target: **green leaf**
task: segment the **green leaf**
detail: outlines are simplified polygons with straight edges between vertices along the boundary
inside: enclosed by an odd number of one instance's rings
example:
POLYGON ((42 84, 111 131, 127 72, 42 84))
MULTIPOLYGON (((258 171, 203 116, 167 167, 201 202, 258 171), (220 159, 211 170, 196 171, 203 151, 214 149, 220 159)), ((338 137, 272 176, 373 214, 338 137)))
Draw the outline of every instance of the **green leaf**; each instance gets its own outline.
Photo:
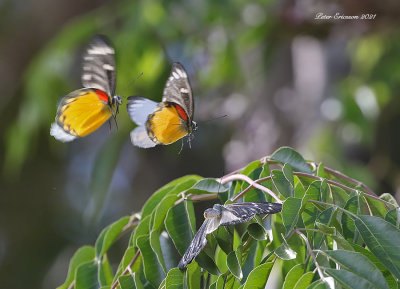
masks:
POLYGON ((220 226, 217 230, 212 233, 221 249, 227 254, 229 254, 233 249, 233 237, 231 233, 229 232, 227 227, 225 226, 220 226))
POLYGON ((217 266, 219 271, 223 273, 227 271, 228 270, 227 263, 227 254, 219 247, 217 247, 215 253, 215 262, 217 266))
POLYGON ((297 253, 293 250, 291 249, 283 235, 282 233, 283 243, 274 251, 275 255, 279 257, 280 259, 285 260, 291 260, 296 258, 297 253))
POLYGON ((220 184, 216 179, 212 178, 206 178, 200 180, 191 187, 191 188, 186 191, 186 194, 203 194, 216 193, 220 193, 228 191, 229 187, 220 184))
POLYGON ((327 268, 325 272, 331 276, 337 281, 345 288, 352 289, 381 289, 378 287, 376 287, 367 280, 351 272, 344 270, 339 270, 327 268))
POLYGON ((319 201, 321 197, 321 190, 322 182, 320 181, 316 181, 312 182, 307 190, 302 202, 304 204, 303 206, 302 217, 304 224, 306 228, 314 228, 315 226, 315 220, 316 220, 319 213, 318 209, 311 203, 307 201, 310 200, 315 200, 319 201))
POLYGON ((154 212, 153 225, 152 229, 154 230, 158 230, 164 223, 164 221, 168 211, 174 204, 179 198, 179 196, 175 195, 166 195, 160 202, 156 207, 154 212))
POLYGON ((399 230, 391 224, 380 218, 371 216, 359 215, 355 222, 355 224, 361 235, 364 241, 370 250, 392 273, 396 278, 400 279, 400 230, 399 230))
POLYGON ((264 289, 268 279, 270 273, 274 264, 273 262, 269 262, 260 265, 255 268, 249 275, 243 287, 243 289, 264 289))
POLYGON ((272 160, 277 161, 283 164, 287 163, 291 165, 294 170, 297 171, 312 174, 312 172, 302 156, 296 151, 289 147, 282 147, 280 148, 274 152, 270 158, 272 160))
POLYGON ((296 175, 294 178, 295 182, 294 193, 294 196, 297 198, 303 198, 305 194, 305 189, 302 183, 298 177, 296 175))
POLYGON ((287 180, 282 171, 278 170, 272 170, 273 176, 272 180, 276 188, 279 192, 281 194, 286 198, 295 196, 294 195, 294 188, 291 183, 287 180))
MULTIPOLYGON (((247 280, 247 279, 249 275, 256 265, 255 262, 256 257, 257 253, 257 243, 253 241, 250 241, 250 247, 246 249, 248 250, 243 251, 243 249, 241 249, 242 257, 242 267, 243 277, 242 281, 247 280)), ((248 236, 246 233, 243 240, 247 240, 248 236)))
POLYGON ((330 289, 328 285, 321 280, 318 280, 310 284, 307 288, 308 289, 330 289))
POLYGON ((362 254, 368 258, 381 272, 382 274, 385 278, 388 284, 391 289, 398 289, 398 284, 395 280, 393 276, 388 270, 371 252, 365 248, 364 248, 359 245, 355 244, 351 244, 353 250, 362 254))
POLYGON ((297 223, 300 214, 302 203, 302 199, 294 198, 289 196, 283 204, 282 210, 281 214, 283 223, 286 230, 286 236, 291 232, 297 223))
POLYGON ((314 273, 312 272, 305 272, 307 273, 303 274, 297 282, 294 288, 292 289, 306 289, 311 282, 314 276, 314 273))
POLYGON ((130 218, 126 216, 115 222, 104 229, 103 230, 100 235, 95 244, 96 254, 97 258, 99 258, 107 252, 110 247, 114 242, 120 235, 121 234, 123 229, 128 223, 130 218))
MULTIPOLYGON (((349 215, 344 213, 342 216, 341 222, 343 233, 344 238, 350 242, 354 242, 355 232, 355 225, 353 219, 349 215)), ((344 208, 349 211, 355 214, 358 214, 359 206, 358 196, 353 196, 353 197, 349 199, 344 208)))
POLYGON ((70 261, 67 278, 63 285, 60 286, 56 289, 67 289, 73 281, 75 276, 76 268, 85 263, 87 263, 94 260, 95 256, 95 251, 94 247, 90 246, 83 246, 77 250, 73 256, 70 261))
POLYGON ((163 254, 161 249, 160 238, 160 233, 157 231, 152 231, 150 234, 150 244, 153 251, 156 254, 158 261, 162 267, 165 273, 167 272, 163 254))
POLYGON ((392 204, 393 205, 398 208, 399 206, 399 205, 396 200, 394 196, 392 194, 388 193, 384 193, 378 197, 383 200, 392 204))
POLYGON ((201 280, 203 277, 202 268, 200 268, 196 262, 193 262, 187 266, 186 273, 186 288, 195 289, 201 289, 200 284, 201 286, 201 280))
POLYGON ((159 285, 165 277, 165 274, 163 268, 159 262, 155 253, 152 249, 150 244, 149 235, 141 235, 137 240, 137 244, 140 249, 143 260, 144 272, 146 278, 153 286, 158 287, 159 285))
POLYGON ((172 289, 183 289, 184 287, 184 275, 183 271, 182 271, 177 268, 172 268, 168 273, 166 278, 165 281, 165 288, 172 289))
POLYGON ((350 198, 348 193, 341 188, 334 186, 330 186, 331 192, 332 192, 333 204, 343 208, 345 206, 349 199, 350 198))
POLYGON ((257 161, 254 161, 248 164, 241 172, 241 174, 243 174, 247 176, 253 171, 260 166, 261 162, 259 160, 255 160, 257 161))
POLYGON ((140 236, 145 235, 147 235, 151 232, 149 231, 150 225, 151 215, 149 215, 144 218, 141 219, 138 225, 135 230, 131 239, 131 246, 136 246, 136 241, 140 236))
POLYGON ((328 251, 321 251, 330 257, 333 261, 361 278, 365 279, 372 285, 376 288, 385 289, 390 289, 382 274, 374 264, 365 256, 360 253, 351 251, 341 250, 328 251))
POLYGON ((243 278, 243 275, 238 257, 235 251, 233 251, 228 254, 226 264, 228 268, 232 275, 234 275, 236 278, 241 279, 243 278))
MULTIPOLYGON (((128 266, 136 254, 138 248, 134 247, 128 247, 125 252, 119 265, 113 281, 113 284, 116 280, 128 266)), ((138 271, 141 265, 141 255, 139 254, 134 265, 132 266, 131 267, 131 271, 134 272, 138 271)))
POLYGON ((100 285, 105 286, 109 285, 112 283, 113 277, 113 273, 111 267, 111 266, 108 260, 107 255, 104 255, 102 259, 98 269, 99 281, 100 285))
POLYGON ((203 268, 211 274, 215 275, 219 275, 220 273, 217 266, 213 260, 208 255, 203 252, 200 252, 200 253, 195 259, 199 266, 203 268))
POLYGON ((381 217, 385 217, 388 211, 385 204, 381 201, 377 200, 373 198, 367 197, 369 196, 363 193, 362 194, 362 195, 365 201, 368 205, 372 215, 375 216, 381 217))
POLYGON ((285 163, 282 169, 284 176, 289 183, 290 183, 291 187, 295 188, 294 187, 294 184, 293 169, 290 164, 286 163, 285 163))
POLYGON ((286 275, 282 289, 293 289, 295 285, 304 272, 304 268, 302 264, 298 264, 294 266, 290 269, 290 270, 286 275))
POLYGON ((100 287, 101 286, 98 282, 98 266, 97 262, 93 261, 94 262, 89 262, 81 265, 76 269, 75 289, 96 289, 100 287))
POLYGON ((125 276, 120 276, 118 279, 119 284, 121 289, 136 289, 135 281, 134 280, 134 276, 128 275, 123 275, 125 276))
POLYGON ((179 253, 183 255, 188 247, 193 237, 193 231, 194 227, 192 224, 191 219, 194 215, 194 211, 192 203, 189 199, 180 203, 169 209, 165 221, 165 226, 167 231, 179 253))
POLYGON ((324 167, 323 163, 319 163, 317 169, 317 174, 316 174, 317 176, 322 178, 326 178, 325 168, 324 167))
POLYGON ((198 181, 203 178, 196 175, 188 175, 174 180, 161 188, 154 193, 147 201, 144 205, 142 211, 142 219, 146 217, 152 213, 156 207, 164 197, 165 195, 173 193, 177 191, 176 195, 185 190, 191 187, 198 181))
POLYGON ((254 238, 256 240, 264 240, 268 239, 266 235, 263 227, 257 223, 253 223, 249 225, 247 229, 250 236, 254 238))
POLYGON ((385 219, 387 221, 393 225, 397 228, 399 229, 400 227, 400 208, 396 208, 391 210, 386 214, 385 219))

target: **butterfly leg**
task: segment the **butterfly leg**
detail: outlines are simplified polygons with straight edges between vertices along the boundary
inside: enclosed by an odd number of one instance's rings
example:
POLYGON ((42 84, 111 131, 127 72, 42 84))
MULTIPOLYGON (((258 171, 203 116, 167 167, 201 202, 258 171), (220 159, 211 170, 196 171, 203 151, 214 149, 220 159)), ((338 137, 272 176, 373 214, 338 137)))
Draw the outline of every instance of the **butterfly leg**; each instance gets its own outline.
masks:
POLYGON ((182 140, 181 147, 178 153, 179 154, 180 154, 183 148, 184 144, 183 138, 182 140))

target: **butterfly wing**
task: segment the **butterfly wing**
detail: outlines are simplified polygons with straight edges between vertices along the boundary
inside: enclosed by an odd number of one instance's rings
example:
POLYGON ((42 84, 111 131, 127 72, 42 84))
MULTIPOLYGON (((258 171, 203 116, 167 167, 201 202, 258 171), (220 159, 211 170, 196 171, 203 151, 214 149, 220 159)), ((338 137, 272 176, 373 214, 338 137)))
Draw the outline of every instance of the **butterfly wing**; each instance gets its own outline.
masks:
POLYGON ((128 97, 129 103, 128 101, 127 108, 128 114, 132 120, 134 122, 138 125, 145 125, 146 121, 148 120, 148 116, 156 110, 158 103, 148 99, 142 97, 136 96, 130 96, 132 97, 128 97))
POLYGON ((137 127, 131 131, 130 135, 132 144, 139 147, 144 148, 148 148, 156 146, 158 144, 155 142, 151 140, 146 130, 145 126, 139 126, 137 127))
POLYGON ((188 78, 187 73, 183 66, 179 62, 175 62, 172 67, 171 73, 166 83, 163 93, 163 102, 170 102, 175 103, 182 107, 191 121, 193 119, 194 107, 192 91, 188 78))
POLYGON ((187 265, 191 263, 196 256, 200 253, 202 249, 206 246, 207 242, 206 235, 214 231, 218 228, 219 224, 219 219, 215 218, 207 218, 197 232, 190 244, 188 248, 182 257, 178 265, 178 269, 184 269, 187 265))
POLYGON ((280 212, 282 209, 282 204, 277 203, 261 202, 246 202, 242 203, 235 203, 222 206, 222 210, 221 225, 225 226, 248 222, 257 214, 272 214, 280 212))
POLYGON ((188 134, 188 128, 186 124, 186 121, 181 118, 179 111, 180 106, 172 103, 162 102, 158 104, 157 108, 154 113, 150 114, 146 123, 146 127, 149 137, 156 143, 167 145, 175 142, 188 134))
POLYGON ((70 141, 78 137, 84 137, 97 129, 113 115, 110 107, 107 102, 108 96, 102 91, 94 89, 81 89, 73 92, 63 98, 58 106, 56 118, 56 123, 52 123, 50 134, 58 140, 65 142, 70 141))
POLYGON ((115 53, 114 49, 107 38, 101 35, 96 35, 90 42, 83 58, 83 64, 82 83, 85 88, 94 88, 99 89, 107 93, 110 97, 114 96, 116 85, 116 80, 115 61, 114 57, 115 53))

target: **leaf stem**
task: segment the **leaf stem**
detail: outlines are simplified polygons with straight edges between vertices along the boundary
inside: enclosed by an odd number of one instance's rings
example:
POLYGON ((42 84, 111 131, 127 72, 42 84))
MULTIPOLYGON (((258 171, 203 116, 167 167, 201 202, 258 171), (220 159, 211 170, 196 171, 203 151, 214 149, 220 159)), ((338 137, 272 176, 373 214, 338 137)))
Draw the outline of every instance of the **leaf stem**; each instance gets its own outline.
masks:
MULTIPOLYGON (((131 268, 134 264, 138 258, 140 254, 140 249, 137 249, 137 250, 133 258, 130 263, 129 263, 125 269, 121 274, 120 276, 122 276, 126 274, 131 271, 131 268)), ((112 286, 111 289, 116 289, 119 283, 118 279, 117 279, 112 286)))
POLYGON ((322 280, 323 280, 324 282, 325 278, 322 271, 320 266, 319 265, 315 255, 310 245, 306 236, 297 229, 293 230, 303 239, 306 244, 308 250, 314 261, 314 263, 317 269, 319 275, 321 279, 322 280))
MULTIPOLYGON (((276 194, 269 189, 259 184, 255 181, 254 181, 245 175, 241 174, 232 174, 234 175, 230 175, 222 177, 219 181, 222 185, 237 180, 241 180, 246 182, 252 187, 254 187, 261 190, 265 192, 271 196, 279 203, 283 203, 276 195, 276 194)), ((236 196, 232 201, 236 201, 236 200, 241 197, 236 196)))

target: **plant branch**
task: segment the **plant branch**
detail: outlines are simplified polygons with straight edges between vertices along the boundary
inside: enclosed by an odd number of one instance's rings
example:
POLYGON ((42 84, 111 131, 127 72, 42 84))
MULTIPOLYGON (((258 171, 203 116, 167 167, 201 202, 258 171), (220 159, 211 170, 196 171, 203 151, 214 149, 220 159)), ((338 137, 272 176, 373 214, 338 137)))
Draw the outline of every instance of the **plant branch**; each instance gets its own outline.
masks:
POLYGON ((75 287, 75 280, 73 280, 73 281, 67 289, 71 289, 75 287))
MULTIPOLYGON (((120 276, 122 276, 126 274, 131 271, 131 267, 133 266, 140 254, 140 249, 137 249, 136 253, 132 260, 131 261, 125 269, 121 274, 120 276)), ((118 286, 119 282, 117 279, 112 286, 111 289, 115 289, 118 286)))
MULTIPOLYGON (((335 176, 340 178, 348 182, 360 187, 370 195, 377 196, 370 188, 363 183, 348 176, 336 170, 332 169, 328 167, 324 167, 324 170, 328 173, 335 176)), ((317 164, 313 162, 308 162, 313 164, 318 167, 318 164, 317 164)))
MULTIPOLYGON (((360 193, 360 191, 354 188, 349 187, 338 182, 327 179, 325 179, 327 182, 327 183, 341 188, 348 191, 354 192, 358 194, 360 193)), ((366 197, 368 197, 379 201, 383 203, 387 206, 391 206, 395 208, 396 206, 386 201, 381 199, 375 194, 370 194, 366 192, 363 195, 366 197)), ((324 180, 324 178, 323 178, 313 175, 307 173, 299 172, 293 172, 293 175, 301 176, 311 178, 317 180, 324 180)))
POLYGON ((320 266, 319 265, 315 255, 314 254, 312 249, 308 241, 306 236, 297 229, 295 229, 295 232, 303 239, 306 244, 308 250, 314 261, 314 263, 317 269, 319 275, 322 281, 323 280, 324 282, 325 278, 323 274, 320 266))
MULTIPOLYGON (((235 174, 227 176, 220 178, 219 181, 222 185, 237 180, 241 180, 246 182, 251 186, 261 190, 265 192, 271 196, 279 203, 283 203, 276 195, 276 194, 269 189, 259 184, 251 179, 245 175, 241 174, 235 174)), ((236 196, 232 201, 237 200, 236 196)))
MULTIPOLYGON (((249 185, 248 187, 233 198, 232 201, 235 202, 245 194, 253 188, 253 185, 249 185)), ((256 183, 260 183, 273 178, 271 177, 273 176, 269 176, 253 181, 256 183)))

